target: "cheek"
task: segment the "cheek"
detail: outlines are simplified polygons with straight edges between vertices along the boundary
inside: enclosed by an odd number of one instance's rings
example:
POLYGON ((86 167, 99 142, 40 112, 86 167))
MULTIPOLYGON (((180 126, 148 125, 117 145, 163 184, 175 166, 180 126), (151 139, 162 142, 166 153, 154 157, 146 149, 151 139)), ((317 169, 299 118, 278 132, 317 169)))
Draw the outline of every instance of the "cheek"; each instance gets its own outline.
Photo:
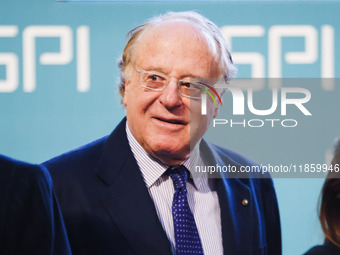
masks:
POLYGON ((135 81, 127 81, 125 87, 125 94, 123 100, 124 104, 127 108, 127 109, 131 108, 135 108, 138 103, 138 100, 139 102, 141 98, 138 95, 138 93, 139 87, 137 87, 135 81))
POLYGON ((157 105, 156 101, 158 97, 156 92, 154 91, 148 91, 141 87, 138 87, 133 84, 131 84, 128 88, 127 86, 126 92, 124 98, 124 103, 126 107, 127 113, 128 114, 136 116, 146 114, 149 112, 153 112, 153 110, 151 110, 158 106, 157 105))

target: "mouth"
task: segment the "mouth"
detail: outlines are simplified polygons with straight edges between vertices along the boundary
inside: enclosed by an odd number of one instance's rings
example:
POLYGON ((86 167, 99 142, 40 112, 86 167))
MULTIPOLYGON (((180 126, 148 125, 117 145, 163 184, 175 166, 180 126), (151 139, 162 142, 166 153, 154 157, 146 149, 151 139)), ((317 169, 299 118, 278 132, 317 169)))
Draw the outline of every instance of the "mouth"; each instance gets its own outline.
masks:
POLYGON ((156 120, 161 121, 167 123, 178 125, 186 125, 186 123, 184 121, 180 120, 172 119, 168 119, 155 117, 156 120))

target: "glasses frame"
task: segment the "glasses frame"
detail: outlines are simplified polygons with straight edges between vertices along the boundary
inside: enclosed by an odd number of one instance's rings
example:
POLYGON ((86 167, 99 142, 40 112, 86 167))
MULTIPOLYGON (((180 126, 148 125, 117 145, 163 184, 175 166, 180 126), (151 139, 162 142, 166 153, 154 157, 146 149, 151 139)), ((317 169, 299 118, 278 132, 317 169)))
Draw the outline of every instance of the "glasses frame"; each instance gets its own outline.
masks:
POLYGON ((184 94, 181 90, 180 86, 180 82, 187 83, 189 83, 201 90, 202 92, 207 90, 210 89, 210 86, 202 82, 194 82, 182 79, 180 79, 172 78, 166 75, 159 72, 154 71, 140 70, 136 69, 134 65, 132 65, 135 71, 138 72, 139 76, 139 85, 142 87, 149 89, 149 90, 158 91, 160 92, 164 90, 170 82, 171 80, 175 80, 177 85, 178 90, 181 96, 183 96, 192 99, 201 99, 201 96, 197 97, 184 94), (166 82, 162 88, 153 88, 146 86, 142 80, 142 73, 147 74, 154 74, 158 76, 163 78, 166 82))

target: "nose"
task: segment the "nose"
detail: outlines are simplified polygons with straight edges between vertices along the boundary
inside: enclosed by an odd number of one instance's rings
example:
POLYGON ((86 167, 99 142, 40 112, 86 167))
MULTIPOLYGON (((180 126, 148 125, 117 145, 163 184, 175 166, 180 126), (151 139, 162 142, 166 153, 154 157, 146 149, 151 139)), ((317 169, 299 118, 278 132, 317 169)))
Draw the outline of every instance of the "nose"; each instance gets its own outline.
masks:
POLYGON ((160 103, 164 105, 167 109, 171 109, 175 108, 179 106, 183 103, 182 100, 182 98, 179 92, 176 79, 171 79, 169 82, 169 83, 161 94, 159 98, 160 103))

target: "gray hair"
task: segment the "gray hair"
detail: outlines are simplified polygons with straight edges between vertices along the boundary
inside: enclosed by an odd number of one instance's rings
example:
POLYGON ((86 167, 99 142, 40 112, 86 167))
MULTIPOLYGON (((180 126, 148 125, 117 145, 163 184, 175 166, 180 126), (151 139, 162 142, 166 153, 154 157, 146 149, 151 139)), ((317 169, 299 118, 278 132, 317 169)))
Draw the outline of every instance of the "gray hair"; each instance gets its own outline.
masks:
POLYGON ((188 11, 186 12, 168 12, 162 15, 150 19, 145 23, 135 28, 128 32, 127 37, 128 41, 126 45, 118 65, 120 69, 120 73, 119 92, 123 98, 125 91, 125 81, 130 79, 132 70, 131 64, 136 51, 137 45, 145 31, 155 26, 166 22, 173 21, 183 20, 191 23, 198 28, 206 40, 215 58, 219 60, 219 67, 224 76, 226 83, 230 79, 235 77, 238 69, 234 66, 229 47, 219 29, 212 21, 194 11, 188 11))

